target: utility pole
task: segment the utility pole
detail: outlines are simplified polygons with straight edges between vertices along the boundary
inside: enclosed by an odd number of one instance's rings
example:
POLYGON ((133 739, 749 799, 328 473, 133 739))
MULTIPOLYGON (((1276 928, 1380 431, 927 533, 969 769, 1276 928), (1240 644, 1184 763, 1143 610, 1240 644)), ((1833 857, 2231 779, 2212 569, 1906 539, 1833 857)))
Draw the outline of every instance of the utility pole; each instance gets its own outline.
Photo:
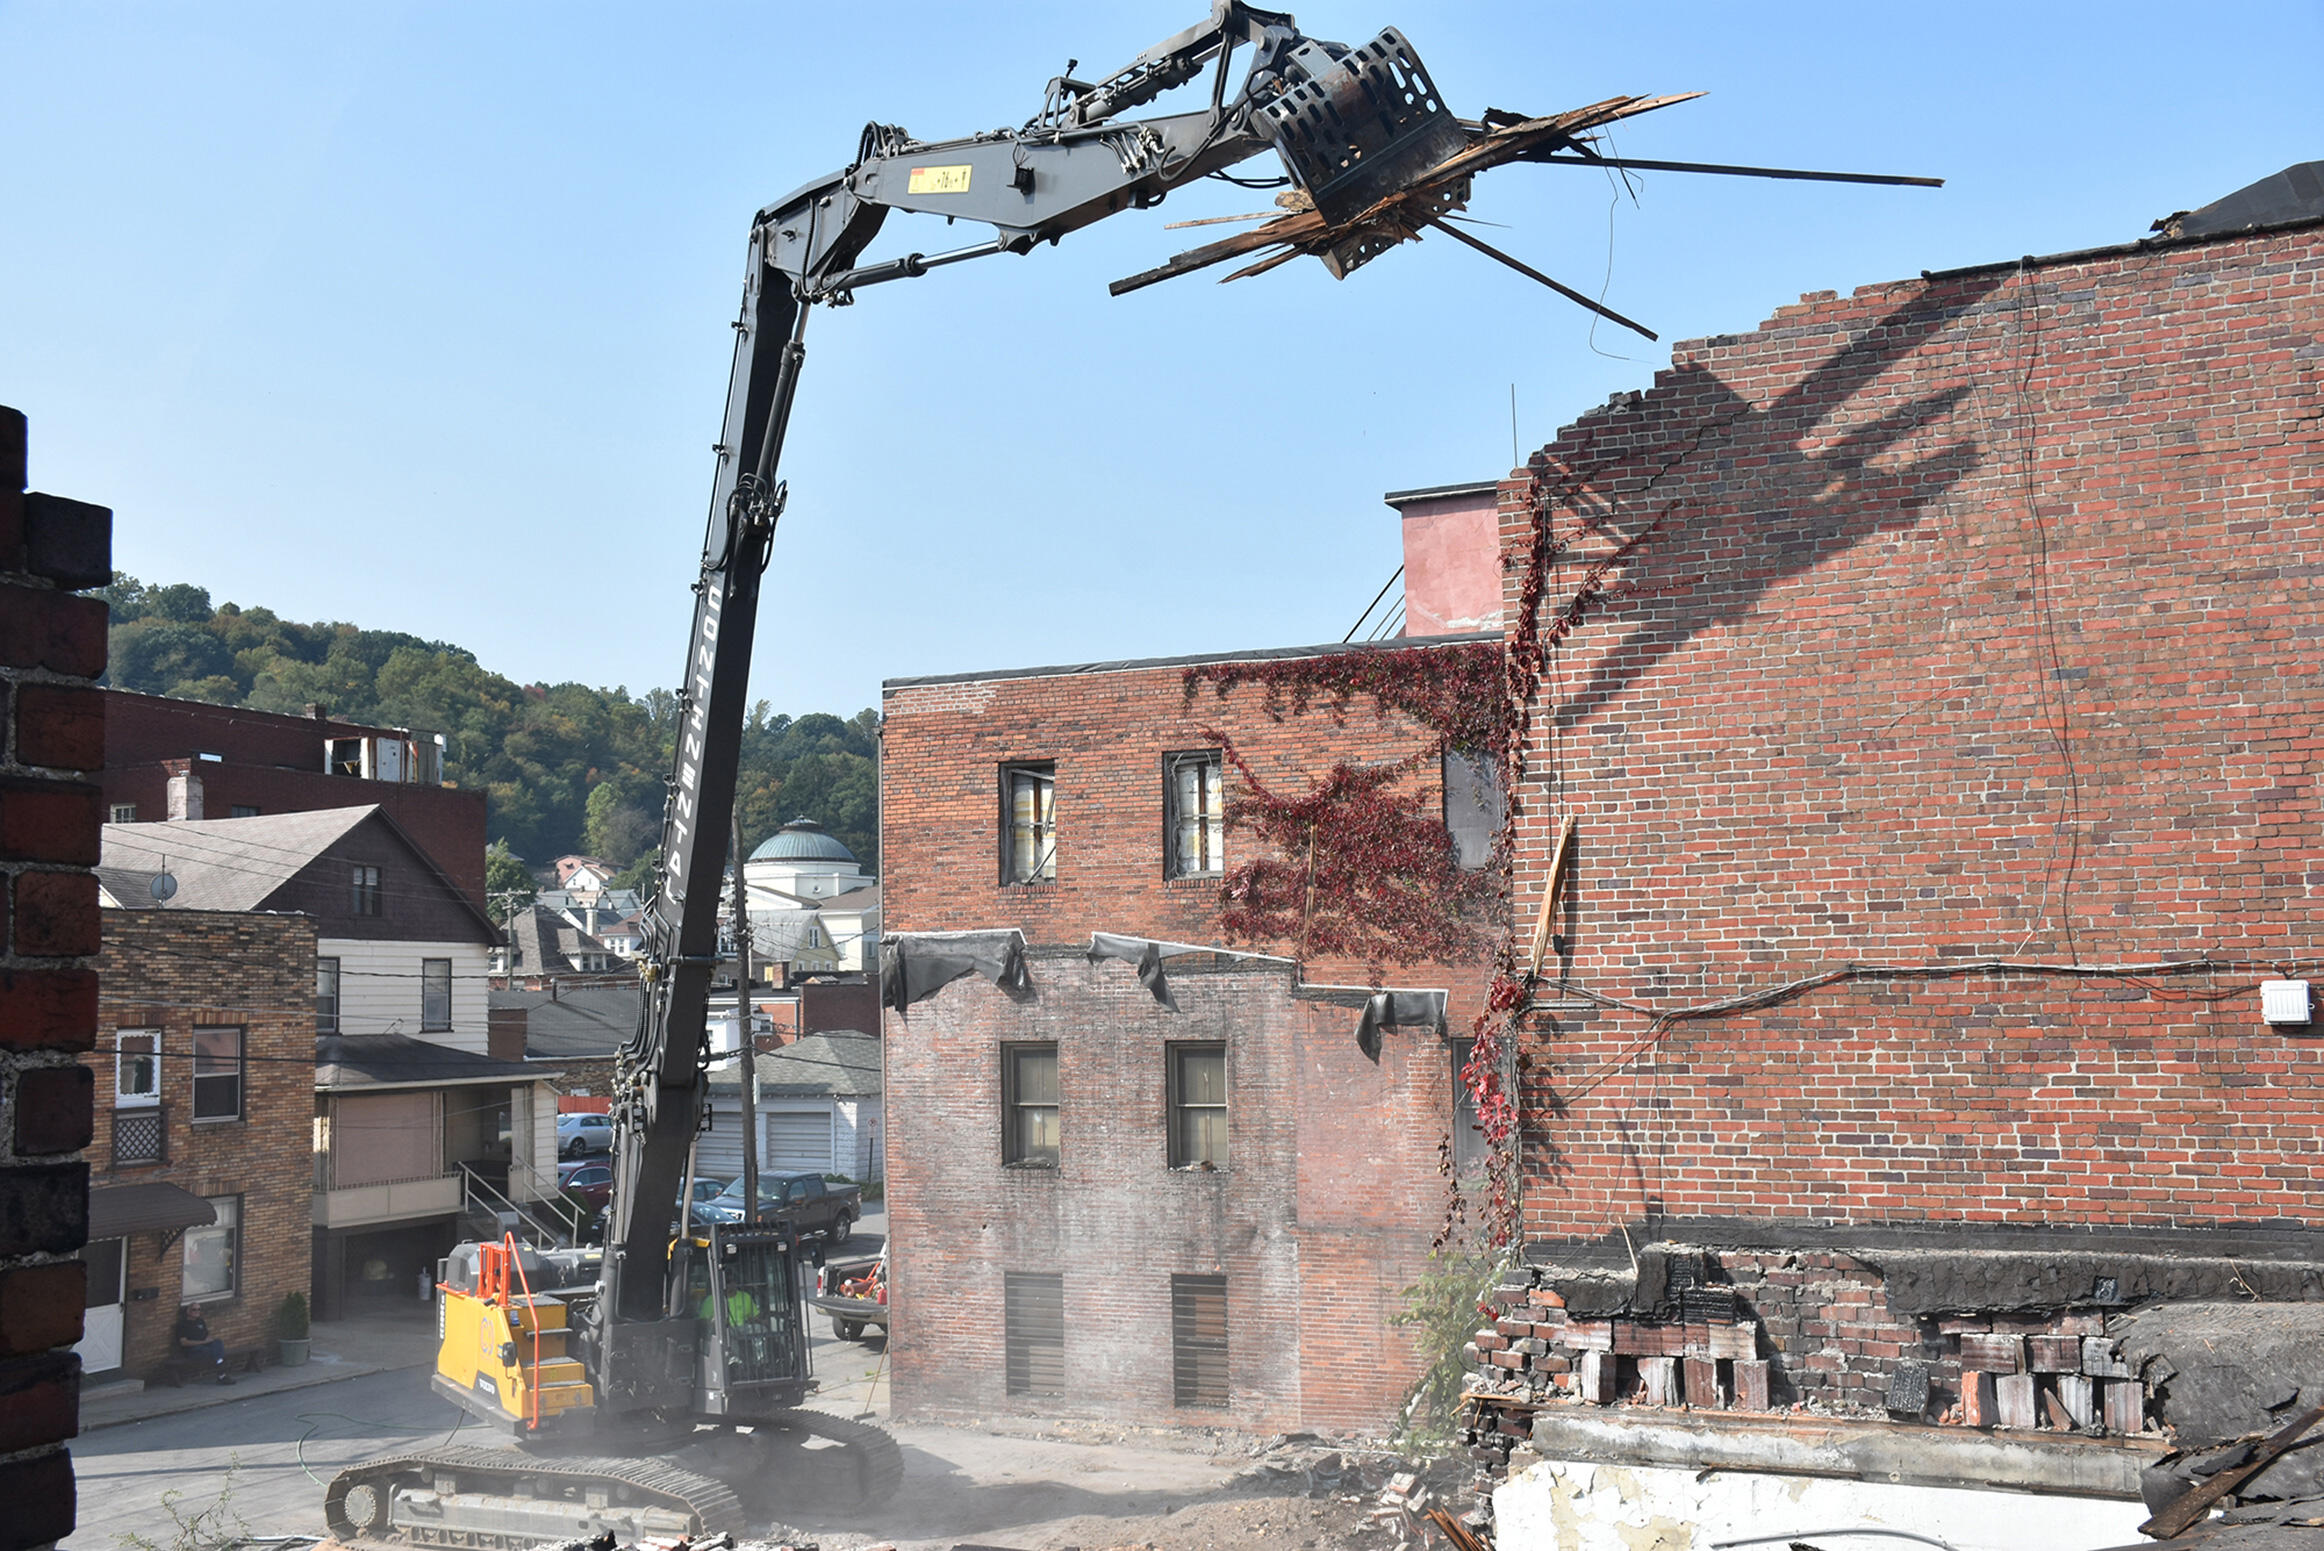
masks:
POLYGON ((745 1223, 756 1221, 758 1214, 758 1155, 756 1121, 755 1064, 755 1016, 752 1004, 753 948, 744 869, 743 834, 737 809, 734 816, 735 873, 734 878, 734 926, 737 955, 737 991, 741 1095, 742 1159, 742 1197, 745 1207, 745 1223))

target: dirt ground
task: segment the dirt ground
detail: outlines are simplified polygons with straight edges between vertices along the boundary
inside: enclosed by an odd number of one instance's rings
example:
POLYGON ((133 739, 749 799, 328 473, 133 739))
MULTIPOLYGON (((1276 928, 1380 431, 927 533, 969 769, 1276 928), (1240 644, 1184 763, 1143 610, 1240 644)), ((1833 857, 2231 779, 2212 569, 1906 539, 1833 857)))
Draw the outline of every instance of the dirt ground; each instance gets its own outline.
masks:
POLYGON ((1144 1547, 1157 1551, 1395 1551, 1399 1516, 1375 1518, 1384 1491, 1400 1473, 1416 1474, 1437 1503, 1457 1513, 1475 1505, 1464 1490, 1470 1470, 1459 1458, 1428 1464, 1385 1448, 1299 1436, 1256 1440, 1240 1435, 1065 1424, 1035 1429, 1013 1423, 984 1426, 890 1425, 906 1454, 906 1483, 890 1504, 849 1521, 767 1526, 750 1551, 814 1544, 826 1551, 866 1551, 885 1544, 901 1551, 948 1551, 959 1546, 1016 1548, 1021 1551, 1144 1547))

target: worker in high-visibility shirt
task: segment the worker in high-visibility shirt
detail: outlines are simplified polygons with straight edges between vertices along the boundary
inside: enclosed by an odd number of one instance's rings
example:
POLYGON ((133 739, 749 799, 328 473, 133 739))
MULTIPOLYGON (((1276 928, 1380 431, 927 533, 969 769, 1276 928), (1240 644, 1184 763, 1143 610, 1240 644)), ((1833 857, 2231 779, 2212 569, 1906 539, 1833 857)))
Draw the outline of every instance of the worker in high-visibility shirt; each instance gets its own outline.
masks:
MULTIPOLYGON (((736 1287, 728 1290, 725 1300, 728 1327, 737 1327, 757 1321, 760 1315, 760 1306, 754 1294, 747 1287, 736 1287)), ((712 1296, 705 1291, 697 1316, 704 1320, 712 1319, 714 1311, 712 1296)))

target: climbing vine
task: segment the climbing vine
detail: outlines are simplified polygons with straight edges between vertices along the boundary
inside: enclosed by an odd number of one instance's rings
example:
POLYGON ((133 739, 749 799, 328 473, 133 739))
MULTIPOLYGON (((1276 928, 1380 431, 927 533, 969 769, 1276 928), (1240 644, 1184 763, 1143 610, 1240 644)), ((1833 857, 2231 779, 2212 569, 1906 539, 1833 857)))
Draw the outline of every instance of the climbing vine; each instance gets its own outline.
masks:
POLYGON ((1369 697, 1377 714, 1402 713, 1437 735, 1435 751, 1498 749, 1504 737, 1503 648, 1500 642, 1477 642, 1418 650, 1386 648, 1333 653, 1327 655, 1202 665, 1184 670, 1185 693, 1190 703, 1205 680, 1221 700, 1237 686, 1249 684, 1263 688, 1262 706, 1274 720, 1307 713, 1320 697, 1328 714, 1343 722, 1357 697, 1369 697))
POLYGON ((1294 942, 1301 960, 1312 954, 1361 960, 1376 981, 1382 964, 1474 961, 1487 952, 1502 881, 1494 869, 1462 870, 1445 826, 1415 799, 1391 788, 1420 758, 1360 767, 1341 761, 1298 793, 1270 790, 1224 733, 1206 732, 1236 776, 1222 814, 1227 825, 1251 833, 1269 850, 1229 871, 1222 882, 1222 926, 1230 941, 1294 942))

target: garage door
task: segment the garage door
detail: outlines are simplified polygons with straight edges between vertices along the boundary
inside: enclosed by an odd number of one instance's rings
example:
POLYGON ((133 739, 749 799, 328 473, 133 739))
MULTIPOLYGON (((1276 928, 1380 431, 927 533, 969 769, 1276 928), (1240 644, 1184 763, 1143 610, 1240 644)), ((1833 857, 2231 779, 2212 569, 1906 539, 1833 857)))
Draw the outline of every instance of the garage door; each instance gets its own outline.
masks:
POLYGON ((832 1118, 828 1111, 815 1112, 773 1112, 766 1115, 767 1145, 764 1167, 771 1172, 828 1172, 833 1165, 832 1118))

